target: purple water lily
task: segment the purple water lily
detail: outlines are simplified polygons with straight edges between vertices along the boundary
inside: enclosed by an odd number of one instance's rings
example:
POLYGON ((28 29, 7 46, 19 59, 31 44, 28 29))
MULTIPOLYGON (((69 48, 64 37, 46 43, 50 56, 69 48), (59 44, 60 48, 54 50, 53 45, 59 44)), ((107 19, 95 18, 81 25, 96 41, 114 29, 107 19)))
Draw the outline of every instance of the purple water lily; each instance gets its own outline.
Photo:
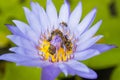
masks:
POLYGON ((18 46, 10 48, 10 50, 14 53, 4 54, 0 56, 0 60, 4 60, 14 62, 18 65, 31 66, 39 67, 42 68, 42 73, 41 80, 53 80, 62 72, 67 76, 68 74, 73 75, 77 75, 84 78, 94 79, 97 78, 97 74, 92 70, 90 69, 84 64, 79 61, 82 61, 88 59, 110 49, 116 47, 113 45, 99 44, 95 43, 103 37, 104 36, 100 35, 94 36, 97 31, 99 28, 102 22, 102 20, 98 21, 96 24, 91 27, 90 27, 95 17, 96 13, 96 9, 94 9, 89 13, 87 14, 83 20, 79 20, 81 19, 82 11, 82 6, 81 2, 79 2, 76 8, 71 12, 70 11, 70 5, 66 2, 68 1, 64 1, 64 3, 61 7, 58 15, 55 7, 51 0, 47 0, 46 10, 43 9, 38 3, 32 2, 31 1, 31 6, 32 10, 27 9, 29 8, 24 7, 25 14, 28 22, 28 24, 25 23, 17 20, 13 20, 16 26, 11 25, 7 25, 8 29, 14 34, 12 35, 7 36, 10 40, 16 44, 18 46))

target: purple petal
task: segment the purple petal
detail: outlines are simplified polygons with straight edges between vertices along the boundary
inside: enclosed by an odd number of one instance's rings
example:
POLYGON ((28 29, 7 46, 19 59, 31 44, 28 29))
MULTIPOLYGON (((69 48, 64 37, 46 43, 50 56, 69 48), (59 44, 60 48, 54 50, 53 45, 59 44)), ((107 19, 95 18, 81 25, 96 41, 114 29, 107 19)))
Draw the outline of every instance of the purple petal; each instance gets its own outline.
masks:
POLYGON ((74 53, 74 59, 79 60, 85 60, 95 56, 101 53, 97 50, 91 49, 89 49, 81 52, 74 53))
POLYGON ((91 49, 95 49, 101 52, 101 53, 111 49, 113 48, 117 48, 116 47, 115 45, 101 44, 96 44, 92 46, 91 49))
POLYGON ((7 53, 9 54, 4 54, 0 56, 0 60, 4 60, 12 62, 14 62, 18 65, 29 66, 42 67, 46 66, 51 65, 48 61, 42 61, 40 57, 39 56, 36 58, 37 57, 33 58, 23 55, 16 54, 12 53, 7 53))
POLYGON ((16 35, 26 38, 24 34, 16 27, 12 25, 6 24, 6 25, 11 32, 15 35, 16 35))
POLYGON ((19 28, 8 24, 6 25, 11 32, 15 35, 22 37, 29 40, 29 39, 36 43, 38 42, 38 37, 28 28, 30 27, 25 27, 24 25, 19 28), (19 29, 23 27, 24 27, 24 29, 19 29), (22 32, 20 31, 23 30, 22 32), (33 38, 34 38, 34 39, 33 40, 33 38))
POLYGON ((50 23, 48 17, 48 16, 43 8, 37 3, 31 2, 32 13, 28 8, 24 8, 27 19, 29 23, 35 32, 37 32, 38 35, 40 35, 42 31, 43 30, 47 30, 47 29, 50 25, 50 23))
POLYGON ((39 8, 38 12, 39 14, 38 18, 39 18, 41 26, 42 26, 42 29, 47 30, 50 25, 50 22, 46 13, 44 9, 37 3, 36 4, 37 8, 39 8))
POLYGON ((59 63, 58 66, 60 69, 65 75, 66 77, 68 74, 67 68, 63 63, 59 63))
POLYGON ((94 9, 89 13, 88 14, 80 23, 75 29, 76 33, 76 37, 79 37, 83 32, 89 28, 94 20, 96 13, 96 9, 94 9))
POLYGON ((59 19, 60 23, 63 22, 68 23, 68 20, 70 12, 70 7, 68 3, 67 4, 66 0, 65 1, 63 5, 62 4, 59 14, 59 19))
POLYGON ((69 24, 68 22, 69 27, 73 29, 74 27, 75 29, 76 24, 77 26, 79 22, 82 14, 82 3, 80 1, 77 6, 71 14, 69 20, 69 24))
POLYGON ((52 1, 51 0, 47 0, 46 11, 47 14, 51 24, 51 26, 53 26, 57 27, 58 26, 57 23, 57 18, 58 18, 56 9, 52 1), (52 17, 52 15, 53 15, 53 16, 52 17))
POLYGON ((68 74, 72 75, 73 76, 77 74, 75 72, 77 71, 75 70, 67 65, 66 64, 68 74))
POLYGON ((33 14, 28 8, 24 7, 24 11, 28 22, 30 26, 33 30, 35 33, 40 35, 41 33, 41 27, 42 29, 40 22, 39 17, 33 14))
POLYGON ((99 28, 102 22, 102 20, 101 20, 98 22, 92 27, 84 33, 79 37, 79 43, 83 43, 82 42, 89 39, 94 36, 97 31, 99 28))
POLYGON ((25 48, 33 50, 36 49, 36 48, 33 42, 30 41, 21 37, 14 35, 10 35, 6 37, 8 38, 17 45, 25 48))
POLYGON ((19 65, 28 66, 39 67, 45 67, 49 65, 51 65, 51 63, 47 61, 42 61, 40 57, 38 58, 31 58, 24 60, 21 61, 16 64, 19 65))
POLYGON ((96 71, 95 73, 93 70, 92 70, 88 68, 88 72, 80 71, 75 70, 69 67, 67 67, 68 73, 71 75, 77 75, 83 78, 92 79, 96 79, 97 77, 96 71))
MULTIPOLYGON (((36 3, 31 1, 30 5, 31 5, 32 12, 37 16, 39 16, 38 9, 39 11, 39 9, 36 4, 36 3)), ((28 14, 29 16, 30 10, 28 8, 28 13, 25 14, 27 15, 28 14)))
POLYGON ((22 47, 13 47, 9 49, 9 50, 21 55, 26 55, 30 57, 38 57, 38 52, 39 51, 35 50, 26 49, 22 47))
POLYGON ((70 60, 67 62, 65 62, 65 64, 75 70, 80 71, 88 72, 89 71, 87 66, 75 60, 70 60))
POLYGON ((27 33, 27 29, 29 29, 29 26, 23 22, 17 20, 13 20, 13 21, 21 32, 25 34, 27 33))
POLYGON ((22 60, 26 60, 27 57, 23 56, 13 53, 6 53, 8 54, 4 54, 0 56, 0 60, 4 60, 12 62, 16 62, 16 63, 22 60))
MULTIPOLYGON (((6 25, 10 31, 15 35, 19 36, 29 40, 29 39, 35 42, 36 43, 38 42, 38 37, 34 34, 34 32, 33 32, 29 29, 29 27, 26 27, 23 25, 23 26, 20 26, 20 28, 8 24, 6 25), (22 29, 23 31, 21 31, 22 29), (22 27, 24 27, 22 28, 22 27), (24 29, 23 28, 24 28, 24 29), (34 39, 33 39, 34 38, 34 39)), ((22 25, 22 22, 21 25, 22 25)))
POLYGON ((89 79, 97 79, 97 75, 96 72, 95 72, 92 70, 90 68, 88 73, 84 72, 82 72, 76 71, 76 74, 81 77, 89 79))
POLYGON ((33 30, 26 24, 22 22, 17 20, 13 20, 13 21, 21 32, 29 39, 33 41, 37 44, 38 42, 39 37, 37 36, 36 35, 34 31, 33 33, 33 30))
POLYGON ((55 80, 55 78, 59 75, 60 71, 59 68, 53 65, 54 66, 49 66, 45 67, 42 69, 42 73, 41 80, 55 80))
POLYGON ((86 49, 92 46, 93 45, 104 36, 100 35, 98 36, 96 36, 88 40, 81 43, 77 43, 78 45, 76 49, 76 51, 81 51, 86 49))

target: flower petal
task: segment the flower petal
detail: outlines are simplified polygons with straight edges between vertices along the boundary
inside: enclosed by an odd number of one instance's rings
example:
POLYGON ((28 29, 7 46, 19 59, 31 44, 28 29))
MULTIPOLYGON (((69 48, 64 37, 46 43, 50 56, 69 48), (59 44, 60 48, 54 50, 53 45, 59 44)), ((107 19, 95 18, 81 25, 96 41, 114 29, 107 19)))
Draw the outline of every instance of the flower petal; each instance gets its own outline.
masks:
POLYGON ((17 20, 13 20, 14 24, 15 23, 19 30, 25 34, 26 34, 26 29, 30 28, 29 27, 28 25, 23 22, 17 20))
MULTIPOLYGON (((39 16, 38 12, 39 8, 37 7, 36 3, 31 1, 31 3, 30 3, 32 11, 35 16, 39 16)), ((28 12, 29 13, 30 13, 29 9, 28 12)))
POLYGON ((91 49, 86 50, 81 52, 74 53, 74 59, 79 60, 85 60, 97 55, 101 53, 97 50, 91 49))
POLYGON ((65 1, 63 5, 62 4, 59 15, 59 19, 60 23, 63 22, 68 23, 68 20, 70 12, 70 7, 68 3, 67 4, 66 0, 65 1))
POLYGON ((24 34, 16 27, 12 25, 6 24, 6 25, 11 32, 15 35, 16 35, 26 38, 24 34))
POLYGON ((53 27, 58 27, 57 24, 57 20, 58 16, 57 18, 57 12, 55 7, 52 1, 51 0, 47 0, 46 12, 50 21, 52 27, 55 26, 53 27))
POLYGON ((77 38, 79 36, 87 29, 88 29, 94 20, 96 13, 96 9, 93 9, 90 13, 89 12, 87 16, 85 16, 85 17, 76 28, 74 28, 76 33, 75 33, 77 38))
POLYGON ((23 56, 13 53, 6 53, 8 54, 4 54, 0 56, 0 60, 4 60, 12 62, 16 62, 16 63, 22 60, 24 60, 28 57, 23 56))
POLYGON ((27 37, 27 39, 33 40, 32 41, 37 44, 39 39, 38 35, 37 37, 36 35, 28 25, 22 22, 17 20, 13 20, 13 22, 17 25, 18 29, 27 37))
POLYGON ((102 22, 102 20, 100 20, 100 21, 96 23, 93 27, 88 30, 79 37, 79 43, 83 43, 82 42, 89 39, 94 36, 95 32, 96 33, 100 26, 102 22))
POLYGON ((45 67, 49 65, 51 65, 51 63, 47 61, 42 61, 40 57, 38 58, 31 58, 24 60, 21 61, 16 64, 19 65, 28 66, 37 67, 45 67))
POLYGON ((7 53, 9 54, 4 54, 0 56, 0 60, 4 60, 12 62, 14 62, 18 65, 29 66, 44 67, 50 65, 51 65, 48 61, 44 61, 40 60, 41 58, 40 57, 34 58, 29 57, 24 55, 21 55, 13 53, 7 53))
MULTIPOLYGON (((39 39, 30 28, 26 26, 26 27, 24 25, 22 26, 22 22, 20 22, 18 21, 18 23, 20 23, 21 24, 21 26, 19 26, 19 28, 8 24, 6 25, 8 28, 14 35, 22 37, 28 40, 30 40, 33 41, 34 43, 38 43, 38 39, 39 39), (21 32, 22 31, 22 32, 21 32)), ((17 22, 17 21, 16 21, 17 22)))
POLYGON ((33 14, 28 8, 24 7, 24 11, 28 22, 30 26, 33 30, 33 32, 34 30, 36 34, 40 35, 41 34, 41 30, 42 28, 38 17, 33 14))
POLYGON ((53 65, 54 66, 49 66, 45 67, 42 69, 42 73, 41 80, 55 80, 55 78, 59 75, 60 71, 59 68, 53 65))
POLYGON ((88 72, 80 71, 75 70, 70 67, 67 67, 68 73, 71 75, 77 75, 83 78, 92 79, 96 79, 97 77, 96 71, 95 73, 93 70, 92 70, 88 68, 88 72))
POLYGON ((100 35, 95 37, 94 37, 88 40, 83 42, 84 43, 78 43, 78 45, 76 49, 76 51, 81 51, 86 49, 90 47, 96 43, 96 42, 104 36, 100 35))
POLYGON ((65 65, 62 64, 64 63, 60 63, 59 65, 58 63, 58 66, 60 69, 65 75, 66 77, 68 74, 68 73, 67 69, 65 65))
POLYGON ((75 29, 75 26, 79 23, 82 13, 82 3, 80 1, 77 6, 71 14, 69 19, 68 26, 73 29, 74 27, 75 29))
POLYGON ((34 43, 31 42, 31 41, 21 37, 14 35, 10 35, 6 37, 8 38, 17 45, 23 47, 27 49, 33 50, 36 49, 34 43))
POLYGON ((35 50, 26 49, 22 47, 13 47, 9 49, 9 50, 21 55, 26 55, 30 57, 38 57, 38 52, 39 51, 35 50))
POLYGON ((37 8, 39 8, 38 12, 39 16, 38 17, 40 21, 39 23, 41 24, 43 30, 47 30, 48 28, 49 26, 50 28, 50 22, 48 16, 43 8, 37 3, 36 4, 37 8))
POLYGON ((92 70, 90 68, 88 73, 84 72, 82 72, 76 71, 76 74, 81 77, 89 79, 97 79, 97 75, 96 72, 95 72, 92 70))
POLYGON ((96 79, 97 77, 96 71, 95 73, 93 70, 92 70, 88 68, 88 72, 80 71, 75 70, 69 67, 67 67, 68 73, 71 75, 77 75, 83 78, 92 79, 96 79))
POLYGON ((95 49, 101 52, 101 53, 111 49, 113 48, 117 48, 116 47, 115 45, 101 44, 96 44, 92 46, 91 49, 95 49))
POLYGON ((79 71, 88 72, 89 71, 87 66, 75 60, 70 60, 67 62, 64 63, 69 67, 70 67, 75 70, 79 71))

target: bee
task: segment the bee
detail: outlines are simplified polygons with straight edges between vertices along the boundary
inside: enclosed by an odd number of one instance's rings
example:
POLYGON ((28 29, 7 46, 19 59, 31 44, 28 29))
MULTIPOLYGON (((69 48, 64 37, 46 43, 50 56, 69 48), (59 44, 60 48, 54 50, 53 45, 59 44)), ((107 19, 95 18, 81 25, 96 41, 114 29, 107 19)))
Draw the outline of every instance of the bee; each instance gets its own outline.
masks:
POLYGON ((72 44, 71 39, 70 41, 67 37, 67 35, 65 35, 63 40, 64 44, 68 51, 70 51, 72 48, 72 44))
POLYGON ((51 41, 53 37, 57 35, 61 37, 63 36, 63 34, 60 30, 56 29, 55 31, 52 31, 51 35, 48 39, 48 41, 51 41))
MULTIPOLYGON (((63 36, 62 32, 60 30, 56 29, 56 30, 52 32, 50 37, 48 39, 49 43, 53 38, 53 37, 57 35, 61 37, 63 36)), ((56 47, 54 45, 50 44, 49 51, 50 54, 54 55, 56 52, 56 47)))
POLYGON ((50 54, 54 55, 56 52, 56 47, 54 45, 50 44, 49 51, 50 54))
MULTIPOLYGON (((48 39, 49 43, 51 41, 53 37, 57 35, 62 39, 61 45, 62 49, 64 45, 69 52, 72 48, 72 44, 71 39, 70 41, 67 37, 67 35, 63 35, 63 33, 59 30, 58 29, 54 30, 51 34, 51 35, 48 39)), ((54 45, 50 44, 49 50, 50 54, 54 55, 56 52, 56 47, 54 45)))
POLYGON ((57 29, 51 33, 54 37, 56 35, 63 36, 63 33, 59 30, 57 29))
POLYGON ((66 27, 68 26, 67 23, 63 22, 61 22, 60 25, 66 27))

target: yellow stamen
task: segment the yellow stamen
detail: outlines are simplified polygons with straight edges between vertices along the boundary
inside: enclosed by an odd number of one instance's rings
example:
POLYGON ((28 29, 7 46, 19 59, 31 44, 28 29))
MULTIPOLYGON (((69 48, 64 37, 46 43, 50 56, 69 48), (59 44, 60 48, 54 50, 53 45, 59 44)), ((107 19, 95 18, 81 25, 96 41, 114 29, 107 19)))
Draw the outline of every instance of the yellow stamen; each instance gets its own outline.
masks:
POLYGON ((40 46, 39 50, 44 54, 40 55, 43 56, 44 60, 50 60, 52 62, 58 62, 63 61, 67 61, 72 53, 73 53, 72 50, 70 51, 63 49, 65 48, 60 47, 56 52, 57 53, 52 54, 51 55, 49 51, 50 43, 50 42, 46 40, 44 40, 40 46))

